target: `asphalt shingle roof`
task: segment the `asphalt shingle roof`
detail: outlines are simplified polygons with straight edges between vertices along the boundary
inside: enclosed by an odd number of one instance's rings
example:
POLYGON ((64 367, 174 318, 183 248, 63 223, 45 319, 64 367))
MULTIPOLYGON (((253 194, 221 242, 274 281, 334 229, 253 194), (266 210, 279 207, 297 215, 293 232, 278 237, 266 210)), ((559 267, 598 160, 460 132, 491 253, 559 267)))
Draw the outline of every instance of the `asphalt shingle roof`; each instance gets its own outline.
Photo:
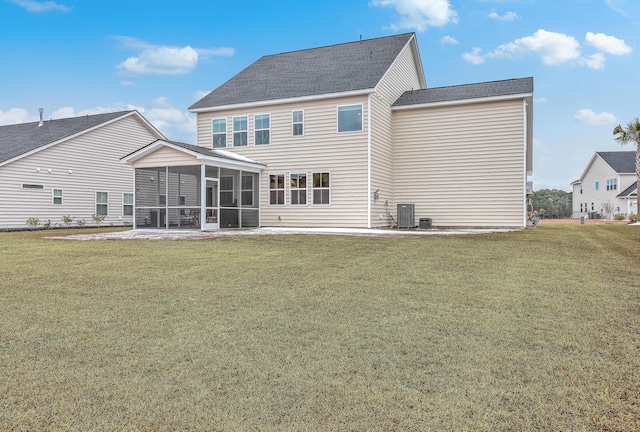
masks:
POLYGON ((635 173, 635 151, 610 151, 608 152, 597 152, 597 154, 619 174, 628 173, 635 173))
POLYGON ((635 182, 627 188, 618 195, 617 197, 621 198, 624 197, 637 197, 637 183, 635 182))
POLYGON ((409 91, 403 93, 393 105, 393 107, 441 102, 484 98, 517 94, 527 94, 533 92, 533 77, 524 78, 460 85, 444 87, 440 87, 409 91))
POLYGON ((127 114, 133 111, 123 111, 119 112, 91 115, 44 121, 42 126, 38 127, 39 122, 34 122, 0 126, 0 163, 37 149, 60 140, 71 136, 127 114))
POLYGON ((189 109, 196 109, 255 102, 370 89, 374 88, 394 61, 402 49, 415 34, 407 33, 398 35, 272 55, 264 56, 239 73, 190 107, 189 109))

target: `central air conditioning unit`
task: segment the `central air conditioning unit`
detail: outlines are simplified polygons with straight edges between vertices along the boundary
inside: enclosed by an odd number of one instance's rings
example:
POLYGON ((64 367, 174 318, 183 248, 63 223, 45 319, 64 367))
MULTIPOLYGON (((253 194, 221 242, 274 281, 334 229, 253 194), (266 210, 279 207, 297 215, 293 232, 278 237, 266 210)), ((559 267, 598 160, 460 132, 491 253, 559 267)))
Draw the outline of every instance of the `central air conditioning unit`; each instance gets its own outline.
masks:
POLYGON ((397 204, 397 214, 398 220, 397 222, 398 228, 415 228, 415 204, 397 204))

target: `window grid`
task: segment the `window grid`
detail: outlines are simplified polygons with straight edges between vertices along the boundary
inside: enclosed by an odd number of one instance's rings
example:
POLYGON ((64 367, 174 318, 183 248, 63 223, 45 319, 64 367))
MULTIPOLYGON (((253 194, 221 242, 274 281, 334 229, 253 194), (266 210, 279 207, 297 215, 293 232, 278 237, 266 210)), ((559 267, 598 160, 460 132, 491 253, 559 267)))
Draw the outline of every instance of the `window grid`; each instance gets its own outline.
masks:
POLYGON ((226 147, 226 118, 212 119, 213 143, 213 148, 222 148, 226 147))
POLYGON ((96 193, 96 214, 104 216, 108 216, 108 192, 103 192, 99 191, 97 192, 96 193))
POLYGON ((313 205, 330 205, 330 174, 327 172, 323 172, 321 173, 313 173, 313 205))
POLYGON ((237 147, 238 146, 247 146, 248 128, 248 123, 247 116, 242 116, 238 117, 233 117, 233 145, 237 147))
POLYGON ((53 189, 52 192, 52 204, 55 205, 62 205, 63 203, 63 190, 61 189, 53 189))
POLYGON ((292 132, 293 136, 300 136, 304 135, 304 114, 303 110, 292 111, 292 132))
POLYGON ((307 205, 307 173, 299 173, 297 174, 290 174, 290 205, 307 205))
POLYGON ((255 145, 266 145, 270 144, 270 114, 260 114, 254 116, 254 125, 255 141, 255 145))
POLYGON ((133 216, 133 208, 134 198, 133 200, 134 194, 132 193, 123 193, 123 216, 133 216))
POLYGON ((285 205, 285 174, 273 174, 269 176, 269 201, 270 205, 285 205))

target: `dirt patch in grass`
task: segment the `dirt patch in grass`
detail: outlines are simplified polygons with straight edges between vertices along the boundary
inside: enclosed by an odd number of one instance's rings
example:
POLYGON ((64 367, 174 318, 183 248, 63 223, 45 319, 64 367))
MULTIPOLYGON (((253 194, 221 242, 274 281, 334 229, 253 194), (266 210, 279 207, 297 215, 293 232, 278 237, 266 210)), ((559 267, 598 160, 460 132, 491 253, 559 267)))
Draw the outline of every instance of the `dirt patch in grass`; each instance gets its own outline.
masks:
POLYGON ((640 429, 640 229, 624 226, 541 226, 534 230, 471 236, 386 238, 297 235, 224 237, 194 242, 120 240, 73 242, 43 240, 44 233, 3 233, 0 238, 0 430, 636 430, 640 429))

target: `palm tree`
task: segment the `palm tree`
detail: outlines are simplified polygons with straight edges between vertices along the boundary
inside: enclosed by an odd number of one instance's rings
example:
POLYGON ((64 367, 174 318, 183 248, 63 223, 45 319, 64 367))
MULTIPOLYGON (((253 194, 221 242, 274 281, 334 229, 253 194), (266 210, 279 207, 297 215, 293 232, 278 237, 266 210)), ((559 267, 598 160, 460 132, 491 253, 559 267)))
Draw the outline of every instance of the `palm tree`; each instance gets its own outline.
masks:
POLYGON ((631 143, 636 143, 636 155, 635 160, 637 195, 637 210, 640 214, 640 119, 636 117, 623 128, 618 124, 613 131, 614 138, 617 143, 624 145, 631 143))

